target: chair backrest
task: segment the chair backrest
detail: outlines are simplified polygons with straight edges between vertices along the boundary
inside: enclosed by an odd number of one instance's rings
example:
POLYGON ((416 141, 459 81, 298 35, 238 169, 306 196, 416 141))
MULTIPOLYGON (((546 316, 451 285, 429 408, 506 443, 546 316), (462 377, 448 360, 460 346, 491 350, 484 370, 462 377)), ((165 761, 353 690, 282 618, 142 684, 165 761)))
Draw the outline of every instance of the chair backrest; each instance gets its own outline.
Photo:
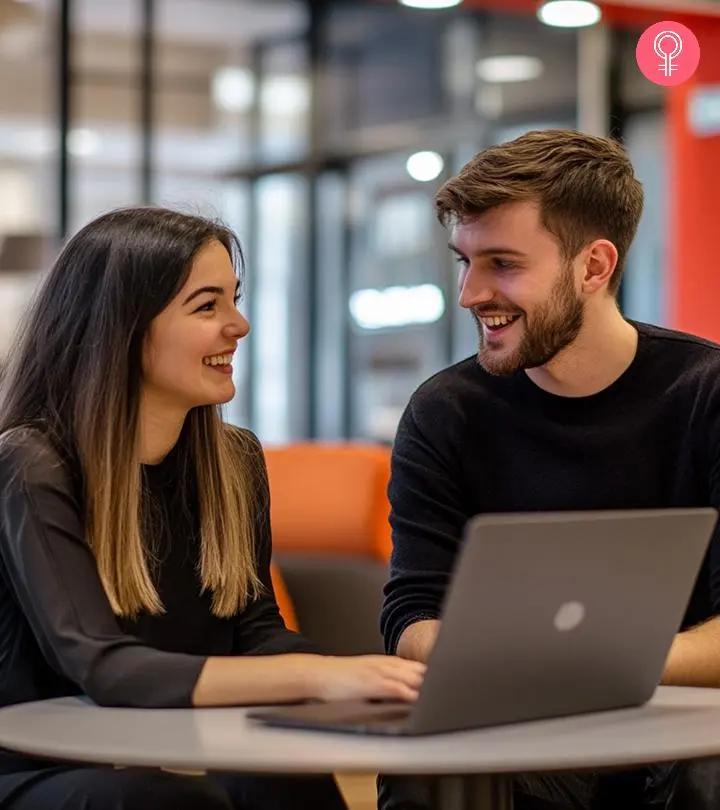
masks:
POLYGON ((292 600, 288 592, 287 587, 281 572, 276 563, 271 563, 271 578, 276 600, 281 615, 287 628, 298 632, 299 628, 296 613, 292 600))
POLYGON ((390 469, 390 451, 387 447, 356 443, 299 443, 265 449, 269 478, 274 557, 285 581, 295 610, 300 630, 324 652, 331 654, 353 654, 382 651, 378 620, 391 545, 387 491, 390 469))
POLYGON ((271 496, 271 514, 274 548, 278 550, 307 553, 326 552, 377 558, 387 562, 391 546, 387 492, 390 470, 390 449, 381 446, 352 443, 335 444, 313 443, 299 443, 265 449, 271 496))

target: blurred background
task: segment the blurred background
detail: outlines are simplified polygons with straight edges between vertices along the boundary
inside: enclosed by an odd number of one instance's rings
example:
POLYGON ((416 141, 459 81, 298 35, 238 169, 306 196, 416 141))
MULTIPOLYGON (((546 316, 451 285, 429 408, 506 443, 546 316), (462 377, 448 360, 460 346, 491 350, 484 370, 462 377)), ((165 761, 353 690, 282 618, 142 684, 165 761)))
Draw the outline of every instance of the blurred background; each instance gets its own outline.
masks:
POLYGON ((0 0, 0 357, 26 301, 66 236, 103 211, 126 204, 155 203, 220 217, 239 232, 249 266, 243 307, 254 329, 237 354, 237 395, 228 410, 230 421, 253 428, 267 445, 307 439, 391 441, 401 412, 414 388, 435 371, 476 351, 475 327, 456 304, 456 268, 446 249, 447 236, 434 220, 432 200, 436 188, 480 149, 533 128, 573 127, 621 138, 631 153, 648 199, 621 295, 628 316, 719 338, 713 199, 720 185, 720 4, 713 0, 543 4, 526 0, 302 0, 0 0), (701 40, 701 65, 695 77, 682 87, 660 88, 643 77, 635 64, 635 46, 643 28, 665 18, 686 23, 701 40))

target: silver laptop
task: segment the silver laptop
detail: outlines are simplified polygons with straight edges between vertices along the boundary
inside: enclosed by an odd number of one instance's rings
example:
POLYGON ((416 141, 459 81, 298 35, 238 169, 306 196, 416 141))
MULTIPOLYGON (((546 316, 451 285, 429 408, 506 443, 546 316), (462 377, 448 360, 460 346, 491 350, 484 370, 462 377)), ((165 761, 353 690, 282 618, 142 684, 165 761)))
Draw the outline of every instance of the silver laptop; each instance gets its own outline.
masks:
POLYGON ((274 725, 376 734, 417 735, 475 728, 642 705, 651 698, 660 681, 672 640, 680 627, 718 516, 712 508, 545 513, 478 516, 469 522, 444 608, 441 627, 418 699, 414 704, 364 701, 302 704, 253 710, 250 717, 274 725))

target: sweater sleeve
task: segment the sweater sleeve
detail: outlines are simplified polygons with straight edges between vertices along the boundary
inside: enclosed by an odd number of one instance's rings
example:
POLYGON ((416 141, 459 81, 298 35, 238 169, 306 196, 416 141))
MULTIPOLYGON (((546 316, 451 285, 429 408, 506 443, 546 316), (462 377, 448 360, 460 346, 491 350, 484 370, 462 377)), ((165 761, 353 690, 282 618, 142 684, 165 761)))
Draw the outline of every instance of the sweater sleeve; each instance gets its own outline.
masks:
MULTIPOLYGON (((709 472, 710 505, 720 511, 720 387, 716 380, 713 388, 707 398, 707 415, 705 439, 703 449, 706 454, 709 472)), ((707 569, 709 585, 709 609, 712 615, 720 617, 720 522, 717 523, 710 543, 705 562, 707 569)))
POLYGON ((237 616, 234 633, 233 655, 262 655, 288 653, 317 652, 312 644, 302 636, 286 628, 277 604, 272 583, 270 568, 272 553, 272 543, 270 519, 270 497, 266 464, 259 440, 249 431, 244 431, 249 439, 257 483, 257 513, 255 527, 255 541, 257 572, 262 586, 261 593, 237 616))
POLYGON ((461 462, 452 453, 453 442, 443 434, 443 419, 431 397, 420 389, 414 396, 401 418, 393 448, 391 478, 389 489, 393 548, 390 569, 381 616, 381 628, 387 652, 394 654, 401 635, 408 626, 420 620, 439 618, 465 524, 470 517, 465 506, 461 486, 462 479, 461 462))
POLYGON ((0 560, 3 576, 27 621, 41 651, 50 666, 101 706, 149 707, 190 707, 192 693, 205 661, 205 657, 159 651, 122 631, 108 601, 93 556, 84 536, 82 512, 67 467, 39 430, 17 429, 5 435, 0 444, 0 560))

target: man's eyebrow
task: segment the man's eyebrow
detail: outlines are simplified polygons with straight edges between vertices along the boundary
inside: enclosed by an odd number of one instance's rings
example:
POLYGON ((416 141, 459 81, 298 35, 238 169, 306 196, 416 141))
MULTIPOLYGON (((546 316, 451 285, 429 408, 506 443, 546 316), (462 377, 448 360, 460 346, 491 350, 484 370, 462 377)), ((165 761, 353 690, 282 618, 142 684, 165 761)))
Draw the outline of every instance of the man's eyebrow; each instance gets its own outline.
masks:
MULTIPOLYGON (((476 252, 475 255, 479 257, 502 254, 503 255, 512 255, 518 257, 524 257, 527 255, 522 252, 506 246, 499 245, 497 246, 491 246, 476 252)), ((448 244, 448 248, 460 256, 466 255, 461 251, 451 242, 448 244)))
MULTIPOLYGON (((201 287, 193 291, 183 302, 183 306, 185 306, 200 295, 203 294, 225 295, 225 288, 222 287, 209 285, 201 287)), ((238 280, 235 285, 234 295, 237 296, 240 286, 240 281, 238 280)))

